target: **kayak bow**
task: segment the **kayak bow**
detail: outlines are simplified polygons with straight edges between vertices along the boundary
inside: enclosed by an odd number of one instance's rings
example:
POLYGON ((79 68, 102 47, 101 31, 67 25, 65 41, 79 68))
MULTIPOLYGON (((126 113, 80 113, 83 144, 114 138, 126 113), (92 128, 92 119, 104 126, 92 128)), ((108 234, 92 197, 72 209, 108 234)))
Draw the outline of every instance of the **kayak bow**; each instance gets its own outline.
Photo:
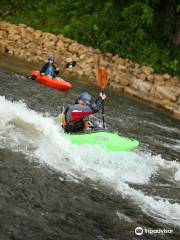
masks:
POLYGON ((67 91, 72 88, 72 85, 68 82, 62 80, 62 81, 55 78, 51 79, 49 76, 45 75, 41 75, 39 71, 34 71, 31 73, 31 77, 42 84, 43 84, 49 87, 54 88, 61 91, 67 91))
POLYGON ((123 137, 120 136, 116 133, 104 130, 96 131, 90 131, 79 133, 75 133, 67 134, 67 138, 74 144, 83 145, 99 145, 103 146, 110 151, 116 152, 123 151, 131 151, 138 147, 139 146, 139 142, 138 141, 134 139, 130 139, 123 137))

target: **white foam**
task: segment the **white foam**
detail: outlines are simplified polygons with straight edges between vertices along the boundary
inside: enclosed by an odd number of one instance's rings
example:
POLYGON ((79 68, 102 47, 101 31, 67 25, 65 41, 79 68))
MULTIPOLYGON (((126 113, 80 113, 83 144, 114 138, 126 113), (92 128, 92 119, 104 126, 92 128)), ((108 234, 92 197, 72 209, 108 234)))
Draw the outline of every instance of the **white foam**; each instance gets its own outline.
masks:
POLYGON ((178 170, 175 174, 175 178, 174 176, 175 181, 180 181, 180 170, 178 170))
POLYGON ((136 189, 130 188, 127 184, 123 183, 120 183, 119 186, 118 186, 124 197, 125 198, 129 198, 133 200, 145 213, 152 217, 156 218, 156 219, 168 224, 170 223, 176 225, 176 226, 180 226, 180 205, 177 203, 171 203, 167 200, 155 200, 155 198, 151 196, 148 196, 143 193, 139 190, 134 190, 136 189))
POLYGON ((29 156, 36 158, 43 164, 47 164, 51 167, 66 174, 74 180, 85 178, 89 178, 100 183, 110 186, 115 190, 122 194, 125 198, 133 200, 135 205, 141 208, 147 214, 159 220, 176 225, 180 226, 180 205, 177 203, 172 203, 167 200, 158 199, 152 196, 148 196, 141 191, 130 187, 128 183, 141 184, 147 184, 152 180, 150 179, 161 171, 173 170, 165 177, 171 179, 172 177, 179 182, 180 163, 173 161, 167 161, 162 159, 160 155, 153 156, 149 153, 145 153, 137 151, 130 153, 111 153, 99 146, 87 146, 85 147, 73 145, 69 142, 56 120, 50 117, 48 117, 27 108, 25 104, 21 102, 13 102, 7 101, 4 97, 0 97, 0 148, 8 147, 14 151, 22 151, 29 156))
POLYGON ((180 153, 180 141, 179 140, 175 140, 173 144, 165 143, 161 144, 166 147, 174 150, 180 153))
POLYGON ((123 213, 122 213, 118 211, 117 210, 117 215, 119 218, 120 219, 130 223, 134 222, 133 221, 132 219, 123 213))

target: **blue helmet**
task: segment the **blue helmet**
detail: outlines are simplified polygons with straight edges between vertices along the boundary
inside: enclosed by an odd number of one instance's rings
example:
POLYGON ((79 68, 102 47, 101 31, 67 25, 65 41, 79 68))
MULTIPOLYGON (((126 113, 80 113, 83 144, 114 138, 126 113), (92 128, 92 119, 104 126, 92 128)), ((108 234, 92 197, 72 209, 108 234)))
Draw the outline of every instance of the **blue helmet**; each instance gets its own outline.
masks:
POLYGON ((91 102, 92 98, 92 96, 87 92, 83 92, 79 95, 79 99, 83 100, 89 103, 91 102))
POLYGON ((55 57, 53 56, 49 56, 48 59, 48 61, 52 61, 55 62, 55 57))

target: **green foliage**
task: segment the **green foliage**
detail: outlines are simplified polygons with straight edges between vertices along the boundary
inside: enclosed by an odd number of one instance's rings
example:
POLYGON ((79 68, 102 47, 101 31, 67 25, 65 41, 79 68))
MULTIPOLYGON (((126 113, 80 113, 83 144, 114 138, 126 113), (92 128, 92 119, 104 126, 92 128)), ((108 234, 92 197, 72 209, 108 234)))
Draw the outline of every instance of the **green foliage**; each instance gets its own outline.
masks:
POLYGON ((175 44, 175 36, 180 24, 179 14, 180 10, 180 6, 177 0, 97 0, 88 1, 84 0, 50 0, 43 0, 39 1, 35 0, 0 0, 0 19, 16 23, 24 23, 33 27, 39 29, 57 34, 62 34, 78 41, 86 45, 90 45, 96 48, 100 48, 104 52, 111 52, 130 59, 145 65, 150 65, 160 72, 167 72, 180 75, 180 49, 175 44))

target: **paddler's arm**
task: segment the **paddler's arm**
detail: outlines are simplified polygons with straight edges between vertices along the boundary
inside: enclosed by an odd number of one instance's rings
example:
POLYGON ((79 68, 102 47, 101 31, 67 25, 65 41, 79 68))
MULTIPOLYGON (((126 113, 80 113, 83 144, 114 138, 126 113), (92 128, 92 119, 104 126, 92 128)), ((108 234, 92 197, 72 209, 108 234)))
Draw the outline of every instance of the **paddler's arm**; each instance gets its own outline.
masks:
POLYGON ((91 109, 92 113, 95 113, 99 111, 102 105, 102 100, 105 100, 106 98, 106 97, 105 93, 100 92, 99 96, 95 102, 89 105, 90 109, 91 109))
POLYGON ((54 68, 55 74, 58 75, 60 71, 60 69, 57 64, 53 64, 54 68))
POLYGON ((40 72, 41 74, 46 72, 47 64, 48 63, 45 63, 40 72))

